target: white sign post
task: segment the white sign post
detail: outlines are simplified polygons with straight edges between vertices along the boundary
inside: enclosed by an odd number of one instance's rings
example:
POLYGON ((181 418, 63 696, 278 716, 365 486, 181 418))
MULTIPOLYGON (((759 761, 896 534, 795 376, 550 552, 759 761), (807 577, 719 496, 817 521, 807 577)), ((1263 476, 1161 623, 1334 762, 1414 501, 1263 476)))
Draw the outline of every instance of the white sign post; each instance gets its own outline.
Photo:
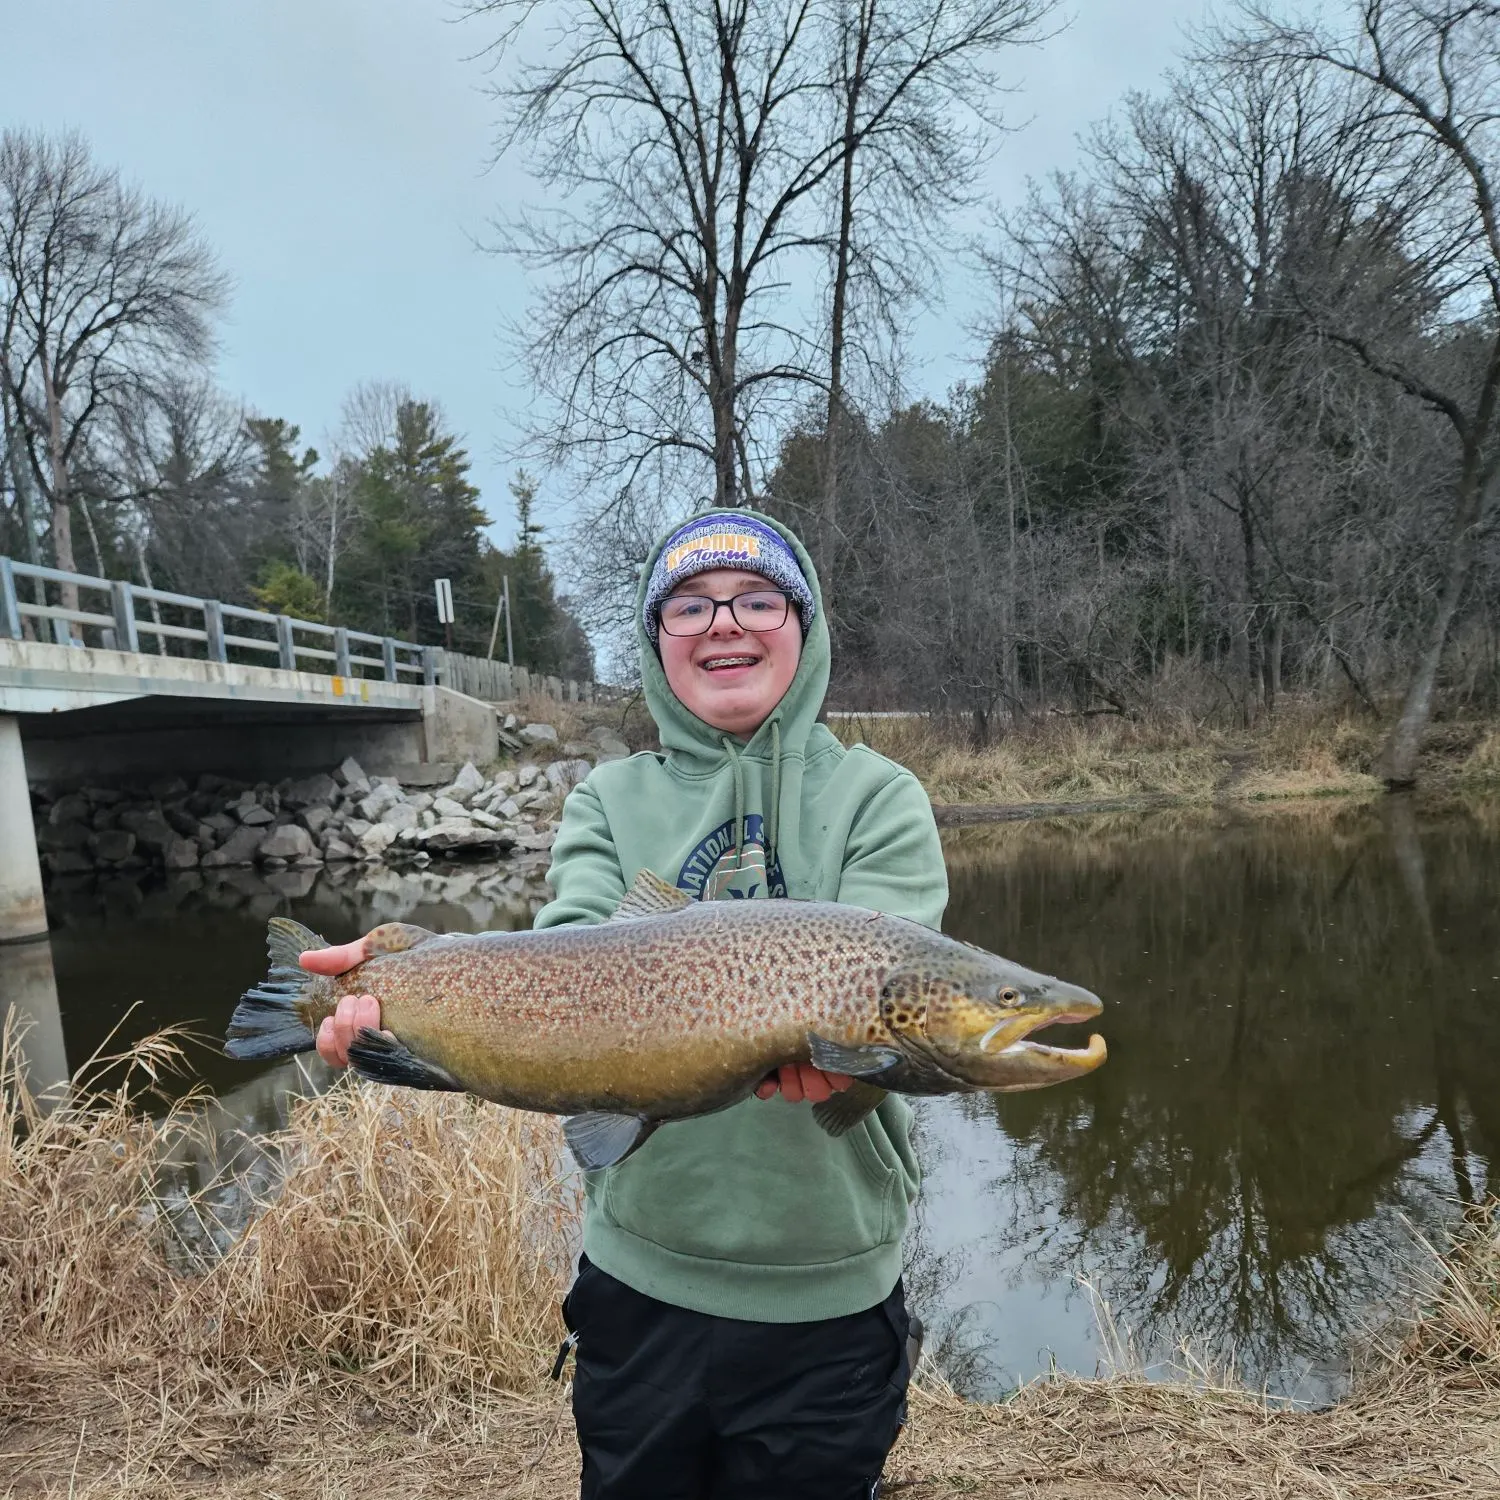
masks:
POLYGON ((435 588, 438 622, 446 625, 453 623, 455 618, 451 582, 448 578, 435 579, 435 588))

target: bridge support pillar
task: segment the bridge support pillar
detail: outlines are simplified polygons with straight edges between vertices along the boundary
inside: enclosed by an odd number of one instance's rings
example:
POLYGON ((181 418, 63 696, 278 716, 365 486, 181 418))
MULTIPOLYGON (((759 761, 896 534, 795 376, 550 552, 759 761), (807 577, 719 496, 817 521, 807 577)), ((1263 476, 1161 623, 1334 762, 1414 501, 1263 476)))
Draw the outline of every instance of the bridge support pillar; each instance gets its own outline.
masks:
POLYGON ((33 826, 27 777, 18 717, 0 713, 0 943, 35 937, 45 933, 47 926, 40 867, 33 826))

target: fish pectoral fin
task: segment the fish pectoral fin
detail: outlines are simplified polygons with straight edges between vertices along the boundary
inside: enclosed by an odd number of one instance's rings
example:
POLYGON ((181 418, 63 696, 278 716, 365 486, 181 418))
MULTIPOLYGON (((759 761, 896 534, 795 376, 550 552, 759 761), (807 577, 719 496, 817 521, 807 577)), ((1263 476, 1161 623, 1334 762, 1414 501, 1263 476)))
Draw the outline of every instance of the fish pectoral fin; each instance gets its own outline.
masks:
POLYGON ((416 1057, 405 1045, 389 1034, 362 1027, 348 1049, 350 1064, 360 1076, 381 1083, 438 1091, 464 1091, 464 1086, 442 1067, 416 1057))
POLYGON ((888 1091, 873 1084, 857 1081, 847 1089, 814 1106, 812 1112, 814 1120, 831 1137, 837 1138, 845 1134, 874 1111, 887 1096, 888 1091))
POLYGON ((595 1170, 613 1165, 625 1159, 638 1149, 655 1130, 659 1122, 635 1116, 598 1111, 569 1117, 563 1123, 564 1137, 578 1165, 585 1170, 595 1170))
POLYGON ((631 887, 609 920, 628 920, 670 914, 693 904, 693 899, 689 894, 670 884, 649 869, 641 869, 631 887))
POLYGON ((847 1046, 824 1038, 814 1033, 808 1033, 811 1064, 824 1071, 844 1073, 859 1077, 878 1074, 902 1060, 902 1054, 894 1049, 882 1046, 847 1046))
POLYGON ((392 954, 406 951, 434 938, 438 935, 415 924, 393 922, 380 925, 372 930, 365 936, 365 949, 368 957, 384 954, 392 954))

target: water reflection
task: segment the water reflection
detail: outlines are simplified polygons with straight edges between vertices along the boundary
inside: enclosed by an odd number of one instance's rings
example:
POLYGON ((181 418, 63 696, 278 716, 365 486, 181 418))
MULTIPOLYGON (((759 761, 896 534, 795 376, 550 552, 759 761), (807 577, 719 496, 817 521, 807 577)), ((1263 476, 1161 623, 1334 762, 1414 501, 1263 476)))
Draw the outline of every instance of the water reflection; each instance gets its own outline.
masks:
MULTIPOLYGON (((1106 998, 1110 1064, 1074 1088, 986 1100, 1005 1143, 992 1152, 991 1231, 979 1238, 997 1305, 1017 1309, 1086 1275, 1149 1350, 1185 1332, 1256 1379, 1315 1396, 1332 1388, 1352 1325, 1390 1294, 1412 1246, 1400 1215, 1428 1224, 1487 1190, 1500 1123, 1492 1077, 1500 1056, 1500 837, 1480 818, 1457 814, 1419 828, 1410 808, 1387 804, 1381 811, 1323 809, 1301 817, 1034 830, 1027 837, 961 841, 952 849, 950 931, 1094 988, 1106 998)), ((1003 1361, 1017 1374, 1037 1367, 1033 1351, 1012 1345, 1003 1361)), ((960 1133, 952 1113, 929 1121, 938 1136, 960 1133)))
POLYGON ((46 936, 17 943, 0 944, 0 1036, 8 1025, 22 1060, 23 1071, 30 1089, 39 1095, 69 1075, 51 945, 46 936))

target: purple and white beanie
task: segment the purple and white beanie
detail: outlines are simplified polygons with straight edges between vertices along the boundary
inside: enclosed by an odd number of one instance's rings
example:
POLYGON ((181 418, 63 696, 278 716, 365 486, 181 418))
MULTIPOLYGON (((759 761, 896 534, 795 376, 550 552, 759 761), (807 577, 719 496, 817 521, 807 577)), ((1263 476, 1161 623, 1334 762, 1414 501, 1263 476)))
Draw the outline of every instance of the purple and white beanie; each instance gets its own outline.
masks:
POLYGON ((695 575, 716 568, 732 568, 758 573, 787 593, 797 605, 804 638, 816 611, 812 591, 791 547, 774 529, 748 515, 735 515, 721 511, 696 518, 677 529, 663 544, 653 569, 643 603, 643 623, 649 639, 655 644, 658 636, 658 605, 678 584, 695 575))

